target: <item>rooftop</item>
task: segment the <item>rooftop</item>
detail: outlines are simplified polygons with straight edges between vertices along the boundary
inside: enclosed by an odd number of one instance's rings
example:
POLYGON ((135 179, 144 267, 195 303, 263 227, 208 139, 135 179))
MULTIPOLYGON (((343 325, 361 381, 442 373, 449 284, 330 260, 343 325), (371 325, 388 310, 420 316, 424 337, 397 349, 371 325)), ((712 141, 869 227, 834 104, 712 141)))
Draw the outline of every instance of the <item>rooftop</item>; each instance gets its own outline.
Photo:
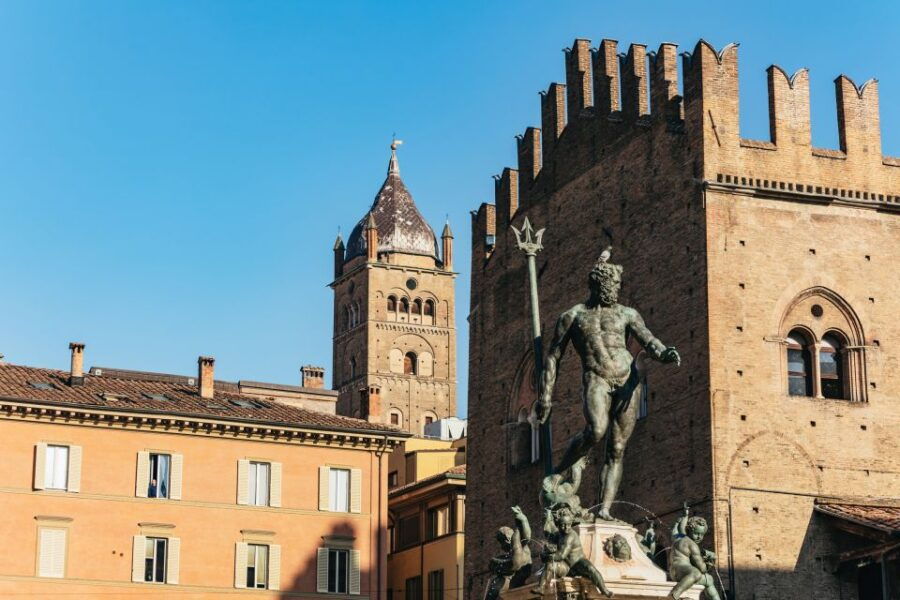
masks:
POLYGON ((69 372, 58 370, 0 363, 0 399, 75 407, 212 418, 279 424, 326 430, 371 432, 382 432, 405 436, 398 428, 386 425, 304 409, 237 393, 238 384, 216 381, 213 398, 200 398, 194 378, 176 375, 116 369, 91 368, 80 385, 69 385, 69 372))

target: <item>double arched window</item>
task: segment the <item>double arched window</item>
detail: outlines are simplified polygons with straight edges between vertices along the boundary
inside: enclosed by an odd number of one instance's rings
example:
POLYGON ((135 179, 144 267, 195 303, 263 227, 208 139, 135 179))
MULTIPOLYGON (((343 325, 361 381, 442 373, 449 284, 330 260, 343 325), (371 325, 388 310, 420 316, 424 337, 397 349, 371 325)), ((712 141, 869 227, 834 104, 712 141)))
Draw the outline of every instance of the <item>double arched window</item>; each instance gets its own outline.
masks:
POLYGON ((794 329, 788 334, 787 341, 788 394, 797 396, 821 397, 831 399, 849 399, 849 391, 845 377, 846 339, 841 332, 833 331, 828 332, 820 340, 816 340, 807 332, 801 329, 794 329))

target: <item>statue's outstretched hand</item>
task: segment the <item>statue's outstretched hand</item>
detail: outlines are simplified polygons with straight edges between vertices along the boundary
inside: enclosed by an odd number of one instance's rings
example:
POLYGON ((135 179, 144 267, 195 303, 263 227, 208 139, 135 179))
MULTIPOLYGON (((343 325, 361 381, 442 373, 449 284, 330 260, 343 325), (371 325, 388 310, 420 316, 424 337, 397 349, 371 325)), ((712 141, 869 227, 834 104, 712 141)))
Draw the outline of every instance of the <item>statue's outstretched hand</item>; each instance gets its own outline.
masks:
POLYGON ((515 518, 518 520, 525 517, 522 511, 519 506, 512 506, 511 509, 514 514, 515 518))
POLYGON ((681 363, 681 359, 679 354, 674 347, 668 347, 660 354, 660 361, 664 363, 670 363, 674 362, 679 367, 681 363))
POLYGON ((539 401, 535 406, 535 413, 538 420, 540 424, 546 423, 551 411, 552 405, 549 401, 539 401))

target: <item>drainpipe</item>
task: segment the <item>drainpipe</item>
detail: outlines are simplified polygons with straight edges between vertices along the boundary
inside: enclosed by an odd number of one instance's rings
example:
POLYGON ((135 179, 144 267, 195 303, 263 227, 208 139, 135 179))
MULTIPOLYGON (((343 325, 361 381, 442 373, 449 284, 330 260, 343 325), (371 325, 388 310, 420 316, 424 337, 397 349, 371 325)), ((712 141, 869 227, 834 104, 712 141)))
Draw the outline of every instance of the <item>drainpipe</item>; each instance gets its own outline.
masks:
POLYGON ((374 598, 379 598, 382 587, 382 554, 383 554, 381 525, 380 521, 382 514, 382 500, 384 483, 383 478, 382 457, 387 446, 387 434, 385 434, 380 449, 375 452, 378 460, 378 478, 379 484, 378 507, 378 513, 379 531, 377 537, 377 554, 378 558, 377 579, 377 590, 374 598))

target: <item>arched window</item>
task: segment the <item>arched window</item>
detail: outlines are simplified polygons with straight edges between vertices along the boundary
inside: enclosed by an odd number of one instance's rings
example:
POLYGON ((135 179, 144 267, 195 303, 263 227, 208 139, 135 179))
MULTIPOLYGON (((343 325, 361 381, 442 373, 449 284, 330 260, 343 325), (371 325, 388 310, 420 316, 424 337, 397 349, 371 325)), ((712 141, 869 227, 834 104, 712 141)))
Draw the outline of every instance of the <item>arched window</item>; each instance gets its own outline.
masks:
POLYGON ((415 375, 417 371, 417 355, 413 352, 407 352, 404 357, 403 366, 403 370, 404 374, 411 375, 415 375))
POLYGON ((798 329, 790 331, 787 340, 788 394, 795 396, 812 396, 812 378, 811 343, 806 333, 798 329))
POLYGON ((425 300, 424 309, 424 316, 434 316, 434 304, 433 300, 425 300))
POLYGON ((843 373, 843 354, 842 349, 845 344, 835 333, 829 333, 824 336, 820 345, 819 358, 819 366, 822 395, 826 398, 833 399, 842 399, 846 398, 843 373))
POLYGON ((392 295, 387 298, 387 312, 395 312, 397 308, 397 300, 395 296, 392 295))
POLYGON ((402 413, 399 409, 393 408, 389 412, 389 416, 390 424, 394 426, 401 427, 403 426, 403 417, 402 413))
POLYGON ((355 379, 356 375, 356 368, 357 366, 355 357, 351 357, 349 361, 349 368, 350 380, 355 379))
POLYGON ((362 319, 361 307, 358 301, 354 303, 354 326, 358 325, 362 319))
POLYGON ((415 299, 412 305, 411 309, 411 313, 417 315, 421 314, 422 310, 422 301, 419 299, 415 299))
POLYGON ((400 312, 405 313, 409 313, 409 303, 408 299, 404 297, 405 298, 401 298, 400 303, 400 312))

